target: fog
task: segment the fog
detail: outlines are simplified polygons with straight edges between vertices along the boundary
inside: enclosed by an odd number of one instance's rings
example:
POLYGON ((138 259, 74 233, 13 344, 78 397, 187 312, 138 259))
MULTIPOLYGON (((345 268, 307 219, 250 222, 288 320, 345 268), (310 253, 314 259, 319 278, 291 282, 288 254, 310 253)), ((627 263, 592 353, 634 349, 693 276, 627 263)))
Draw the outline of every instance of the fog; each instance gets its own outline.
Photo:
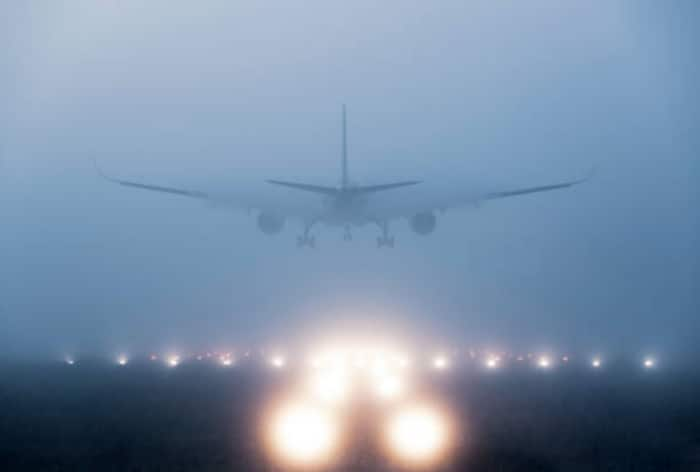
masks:
POLYGON ((17 355, 162 349, 168 347, 277 342, 355 322, 366 330, 428 337, 431 341, 621 353, 654 352, 673 354, 691 352, 700 338, 698 282, 698 157, 700 149, 698 8, 694 2, 461 2, 257 2, 85 1, 65 2, 3 2, 0 11, 0 350, 17 355), (317 227, 317 250, 295 248, 300 223, 288 220, 282 234, 270 238, 257 230, 255 215, 168 195, 119 187, 97 177, 91 161, 96 158, 105 171, 120 178, 213 192, 241 194, 282 205, 314 197, 266 185, 268 177, 335 186, 340 176, 340 105, 348 104, 350 170, 353 181, 367 184, 406 179, 425 182, 400 194, 417 202, 474 189, 503 190, 580 178, 595 168, 593 179, 572 189, 506 199, 438 214, 438 228, 427 238, 412 233, 404 219, 391 223, 398 245, 392 250, 376 249, 377 227, 355 228, 352 243, 342 241, 342 229, 317 227))

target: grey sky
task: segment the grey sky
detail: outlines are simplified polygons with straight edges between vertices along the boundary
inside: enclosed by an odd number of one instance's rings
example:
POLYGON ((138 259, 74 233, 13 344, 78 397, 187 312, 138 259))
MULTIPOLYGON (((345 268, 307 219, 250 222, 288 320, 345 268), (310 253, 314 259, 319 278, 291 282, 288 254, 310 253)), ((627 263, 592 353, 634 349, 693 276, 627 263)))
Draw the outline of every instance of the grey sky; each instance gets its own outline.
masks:
POLYGON ((67 2, 4 2, 0 9, 1 166, 0 171, 0 310, 0 340, 11 352, 77 350, 147 349, 179 345, 207 345, 294 336, 317 319, 324 326, 343 317, 461 341, 615 351, 690 349, 698 340, 698 252, 699 50, 696 29, 700 16, 695 2, 446 2, 257 2, 87 1, 67 2), (398 246, 392 251, 375 250, 376 228, 358 229, 352 244, 345 244, 338 230, 319 229, 319 251, 297 251, 293 244, 300 227, 289 221, 283 234, 270 239, 257 231, 253 217, 183 199, 114 187, 94 176, 91 157, 118 177, 213 191, 239 190, 265 198, 305 198, 265 186, 265 177, 337 184, 340 143, 340 104, 349 105, 350 169, 355 180, 368 183, 407 178, 426 179, 410 198, 469 188, 507 188, 576 178, 597 167, 593 181, 569 191, 510 199, 440 215, 437 230, 429 239, 412 234, 403 220, 394 224, 398 246))

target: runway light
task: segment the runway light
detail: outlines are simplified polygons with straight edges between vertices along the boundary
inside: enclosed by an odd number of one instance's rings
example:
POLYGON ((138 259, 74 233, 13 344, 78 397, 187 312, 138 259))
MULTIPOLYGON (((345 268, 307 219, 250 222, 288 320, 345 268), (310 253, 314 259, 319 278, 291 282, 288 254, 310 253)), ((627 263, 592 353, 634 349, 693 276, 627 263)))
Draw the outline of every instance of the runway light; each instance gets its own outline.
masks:
POLYGON ((128 363, 128 359, 126 356, 122 355, 118 357, 117 362, 119 366, 124 366, 128 363))
POLYGON ((69 357, 65 358, 65 363, 72 366, 73 365, 75 364, 75 360, 72 358, 69 357))
POLYGON ((180 361, 180 357, 176 355, 173 355, 168 357, 167 362, 168 366, 172 367, 176 367, 179 365, 180 361))
POLYGON ((595 368, 600 368, 602 364, 601 360, 598 358, 594 358, 591 363, 592 367, 595 368))
POLYGON ((395 375, 386 375, 377 380, 375 387, 377 395, 381 398, 389 400, 399 397, 403 391, 403 384, 401 378, 395 375))
POLYGON ((656 366, 656 362, 654 358, 650 357, 646 357, 643 362, 643 364, 644 368, 649 369, 653 368, 656 366))
POLYGON ((281 410, 274 416, 269 432, 271 444, 276 454, 282 461, 298 466, 310 466, 323 464, 331 461, 339 441, 339 428, 337 422, 327 410, 313 407, 305 404, 289 405, 281 410))
POLYGON ((487 358, 485 364, 487 368, 493 370, 493 369, 497 369, 499 367, 500 359, 500 358, 494 356, 490 356, 492 357, 487 358))
POLYGON ((332 404, 342 403, 348 396, 350 388, 350 383, 348 377, 342 372, 333 371, 331 372, 322 372, 312 377, 310 386, 312 393, 319 401, 332 404))
POLYGON ((549 357, 547 356, 540 356, 537 362, 538 367, 544 369, 551 367, 551 361, 549 357))
POLYGON ((415 406, 399 412, 389 420, 386 431, 388 447, 393 456, 400 461, 414 466, 424 466, 437 461, 443 456, 448 444, 448 426, 444 418, 434 409, 424 406, 415 406))
POLYGON ((220 364, 225 367, 229 367, 233 364, 233 360, 231 357, 227 356, 221 356, 220 359, 220 364))
POLYGON ((446 356, 442 355, 438 355, 433 358, 432 363, 433 368, 437 370, 446 370, 449 366, 449 360, 446 356))
POLYGON ((284 356, 280 355, 274 355, 270 360, 270 364, 274 367, 278 369, 284 368, 286 365, 286 359, 284 356))

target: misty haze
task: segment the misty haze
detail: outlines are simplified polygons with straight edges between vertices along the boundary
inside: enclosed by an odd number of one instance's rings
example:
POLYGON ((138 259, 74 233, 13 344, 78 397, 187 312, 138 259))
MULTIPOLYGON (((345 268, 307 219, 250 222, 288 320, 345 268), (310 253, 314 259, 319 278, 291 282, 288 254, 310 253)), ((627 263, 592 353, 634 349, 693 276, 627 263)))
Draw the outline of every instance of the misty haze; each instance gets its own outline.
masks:
MULTIPOLYGON (((119 355, 142 364, 135 376, 105 380, 113 391, 129 391, 124 417, 138 417, 142 398, 157 398, 149 357, 167 360, 176 353, 187 378, 157 377, 175 390, 173 405, 183 406, 203 394, 211 402, 200 418, 186 417, 178 435, 221 419, 220 402, 240 394, 240 422, 255 417, 256 390, 271 392, 285 382, 246 371, 237 364, 247 355, 291 377, 312 343, 371 336, 404 345, 432 371, 444 364, 474 376, 469 361, 488 368, 511 366, 514 378, 484 384, 462 378, 424 382, 459 406, 463 398, 474 410, 511 412, 523 406, 503 392, 521 389, 540 402, 570 392, 576 407, 560 405, 550 413, 558 419, 584 412, 630 419, 634 447, 597 435, 595 451, 648 449, 659 455, 627 461, 632 470, 687 470, 700 447, 700 391, 695 363, 700 352, 699 227, 700 81, 700 8, 692 1, 535 2, 241 2, 77 1, 59 3, 5 2, 0 8, 0 349, 2 364, 3 421, 20 442, 32 443, 32 427, 17 400, 31 390, 43 408, 53 408, 21 366, 28 365, 63 397, 96 398, 102 368, 109 372, 119 355), (324 204, 360 195, 374 213, 356 224, 308 224, 324 204), (230 349, 238 381, 194 371, 195 360, 230 349), (570 360, 582 374, 566 373, 545 388, 517 362, 542 368, 545 354, 558 374, 570 360), (673 414, 659 410, 642 420, 635 412, 660 398, 676 399, 678 417, 686 418, 682 434, 673 414), (615 367, 613 385, 590 387, 584 380, 595 360, 615 367), (650 427, 669 417, 667 442, 648 448, 647 438, 633 433, 650 427), (614 390, 645 392, 618 411, 614 390), (680 386, 674 368, 692 372, 694 380, 680 386), (652 388, 640 374, 646 368, 659 374, 652 388), (62 377, 67 361, 84 370, 62 377), (211 391, 194 391, 196 382, 211 382, 211 391), (511 197, 508 191, 537 188, 511 197)), ((501 448, 490 460, 486 431, 519 431, 513 415, 471 418, 470 447, 454 446, 454 469, 468 463, 475 470, 606 470, 606 452, 597 452, 595 468, 577 469, 564 460, 524 462, 510 469, 501 448)), ((43 464, 26 462, 10 440, 0 457, 11 470, 117 470, 158 470, 130 453, 137 447, 124 439, 118 456, 68 463, 52 452, 43 464)), ((229 450, 218 463, 175 461, 184 471, 246 468, 229 450)), ((113 424, 82 410, 60 424, 113 424)), ((558 435, 572 425, 553 422, 543 434, 558 435)), ((245 435, 216 422, 216 435, 245 435)), ((538 430, 540 408, 530 403, 534 431, 538 430)), ((135 442, 130 425, 114 427, 135 442)), ((84 432, 63 432, 80 443, 84 432)), ((588 451, 584 436, 570 441, 588 451)), ((532 458, 545 453, 533 444, 532 458)))

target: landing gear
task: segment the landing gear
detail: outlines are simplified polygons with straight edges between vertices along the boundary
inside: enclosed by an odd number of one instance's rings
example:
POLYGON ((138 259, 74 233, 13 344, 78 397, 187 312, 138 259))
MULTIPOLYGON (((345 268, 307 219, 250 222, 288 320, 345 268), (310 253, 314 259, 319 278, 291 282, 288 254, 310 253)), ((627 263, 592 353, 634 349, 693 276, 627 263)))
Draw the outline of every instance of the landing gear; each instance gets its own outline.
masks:
POLYGON ((377 238, 377 248, 386 247, 393 248, 394 246, 395 240, 393 236, 389 236, 388 225, 387 221, 377 223, 382 231, 382 235, 377 238))
POLYGON ((351 230, 349 225, 346 225, 344 230, 344 234, 343 237, 344 241, 351 241, 352 239, 352 235, 351 230))
POLYGON ((297 237, 297 247, 304 247, 315 248, 315 243, 316 241, 314 236, 309 234, 309 232, 315 223, 315 221, 313 221, 306 225, 304 229, 304 233, 297 237))
POLYGON ((301 235, 297 237, 297 247, 304 247, 315 248, 315 236, 301 235))

